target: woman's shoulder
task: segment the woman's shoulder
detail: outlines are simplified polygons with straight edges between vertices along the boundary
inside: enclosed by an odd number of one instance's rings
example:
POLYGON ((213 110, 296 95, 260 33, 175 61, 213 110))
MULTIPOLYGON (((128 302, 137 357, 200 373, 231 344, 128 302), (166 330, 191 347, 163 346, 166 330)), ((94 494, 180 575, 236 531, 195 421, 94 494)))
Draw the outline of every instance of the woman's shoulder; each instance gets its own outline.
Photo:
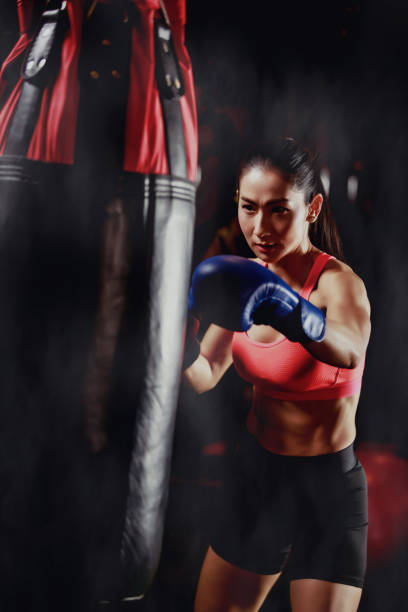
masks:
POLYGON ((327 295, 333 297, 334 293, 343 292, 344 296, 353 294, 359 296, 363 299, 367 298, 365 286, 363 279, 354 271, 350 265, 332 256, 327 262, 320 276, 318 286, 319 292, 327 295))
POLYGON ((363 281, 356 273, 351 266, 331 255, 324 267, 322 272, 322 276, 330 277, 349 278, 355 277, 356 278, 360 278, 361 283, 363 281))
POLYGON ((338 259, 334 256, 327 254, 330 258, 327 261, 322 273, 328 274, 326 273, 333 274, 355 274, 351 266, 344 262, 338 259))

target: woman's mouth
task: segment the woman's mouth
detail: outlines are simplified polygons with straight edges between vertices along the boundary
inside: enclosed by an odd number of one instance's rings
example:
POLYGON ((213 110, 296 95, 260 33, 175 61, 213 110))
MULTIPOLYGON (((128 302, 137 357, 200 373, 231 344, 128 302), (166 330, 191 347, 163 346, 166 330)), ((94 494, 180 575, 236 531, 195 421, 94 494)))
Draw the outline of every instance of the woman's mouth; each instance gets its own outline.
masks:
POLYGON ((275 243, 255 243, 255 247, 260 251, 264 253, 270 253, 271 251, 272 250, 278 247, 279 246, 275 243))

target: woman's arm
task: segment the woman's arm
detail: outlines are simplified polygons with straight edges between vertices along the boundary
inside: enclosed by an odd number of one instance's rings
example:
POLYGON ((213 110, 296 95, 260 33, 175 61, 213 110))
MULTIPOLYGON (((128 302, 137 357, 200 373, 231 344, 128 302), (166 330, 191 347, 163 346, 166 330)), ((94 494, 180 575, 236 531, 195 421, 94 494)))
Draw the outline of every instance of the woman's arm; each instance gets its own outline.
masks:
POLYGON ((370 318, 370 306, 364 284, 360 278, 349 268, 337 263, 333 269, 325 271, 320 278, 317 292, 318 306, 326 311, 326 329, 324 339, 320 342, 308 342, 304 343, 305 348, 316 358, 333 366, 345 368, 354 368, 363 359, 369 339, 371 329, 370 318))
POLYGON ((232 363, 232 342, 233 332, 213 324, 208 329, 203 338, 200 345, 200 354, 193 364, 185 370, 184 377, 190 386, 198 393, 202 393, 211 389, 215 386, 232 363))

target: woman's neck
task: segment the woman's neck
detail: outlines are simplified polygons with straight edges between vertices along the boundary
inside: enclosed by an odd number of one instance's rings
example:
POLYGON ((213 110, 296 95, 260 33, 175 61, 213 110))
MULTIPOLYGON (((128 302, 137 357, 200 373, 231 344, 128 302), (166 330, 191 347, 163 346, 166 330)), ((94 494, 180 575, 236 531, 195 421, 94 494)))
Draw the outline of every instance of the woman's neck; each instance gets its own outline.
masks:
POLYGON ((321 252, 309 242, 309 245, 307 249, 298 249, 283 256, 282 258, 275 262, 261 262, 265 265, 266 264, 269 269, 278 275, 291 286, 301 288, 304 284, 316 257, 321 252))

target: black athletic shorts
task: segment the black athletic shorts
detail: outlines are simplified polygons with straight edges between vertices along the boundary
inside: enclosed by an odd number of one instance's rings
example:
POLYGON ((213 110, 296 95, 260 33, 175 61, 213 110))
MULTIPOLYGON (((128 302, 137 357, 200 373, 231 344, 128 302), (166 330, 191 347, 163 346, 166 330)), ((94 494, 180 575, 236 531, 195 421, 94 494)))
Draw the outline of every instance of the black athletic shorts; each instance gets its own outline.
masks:
POLYGON ((282 571, 285 566, 291 580, 311 578, 362 587, 365 573, 368 516, 367 507, 367 486, 364 470, 355 455, 352 445, 336 453, 308 457, 280 455, 265 451, 250 434, 233 456, 231 472, 226 485, 211 546, 219 556, 238 567, 262 574, 273 574, 282 571))

